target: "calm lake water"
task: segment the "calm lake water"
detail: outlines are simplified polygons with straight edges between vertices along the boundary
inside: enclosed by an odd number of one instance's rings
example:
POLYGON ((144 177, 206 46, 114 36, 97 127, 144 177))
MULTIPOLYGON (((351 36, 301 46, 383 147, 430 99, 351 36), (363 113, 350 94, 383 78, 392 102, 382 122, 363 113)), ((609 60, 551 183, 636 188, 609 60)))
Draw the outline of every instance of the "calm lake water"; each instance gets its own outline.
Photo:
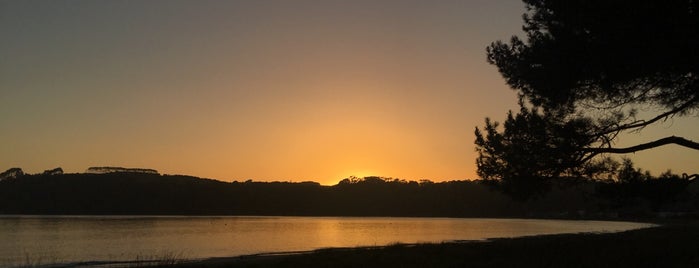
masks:
POLYGON ((301 251, 331 247, 347 247, 385 245, 398 242, 404 243, 435 242, 458 240, 479 240, 489 238, 564 233, 595 232, 613 232, 653 226, 649 224, 625 222, 508 219, 406 218, 320 217, 159 217, 137 216, 100 216, 62 217, 0 216, 0 265, 5 267, 41 263, 61 263, 98 260, 103 261, 113 261, 143 259, 172 255, 184 258, 199 258, 242 255, 269 252, 301 251))

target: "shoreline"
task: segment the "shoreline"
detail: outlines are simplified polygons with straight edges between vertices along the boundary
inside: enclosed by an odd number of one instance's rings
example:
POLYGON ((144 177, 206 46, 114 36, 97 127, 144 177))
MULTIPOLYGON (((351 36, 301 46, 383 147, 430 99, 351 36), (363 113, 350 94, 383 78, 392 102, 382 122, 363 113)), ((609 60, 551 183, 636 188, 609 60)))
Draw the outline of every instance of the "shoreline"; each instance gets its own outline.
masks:
POLYGON ((317 254, 327 252, 346 252, 370 250, 383 250, 392 247, 405 247, 405 248, 422 246, 427 245, 450 244, 473 243, 487 243, 492 241, 492 239, 484 239, 482 240, 458 240, 433 243, 396 243, 380 246, 368 246, 346 247, 336 247, 320 248, 311 250, 297 251, 271 252, 267 252, 225 257, 214 257, 198 259, 186 259, 181 262, 174 265, 176 267, 182 267, 192 265, 202 265, 206 267, 207 265, 230 264, 231 262, 252 261, 261 261, 279 258, 317 254))
POLYGON ((218 257, 195 260, 186 260, 165 266, 183 268, 206 267, 391 267, 491 267, 495 266, 518 267, 601 267, 609 266, 620 267, 699 267, 699 228, 699 220, 683 221, 654 221, 655 226, 645 228, 609 233, 583 233, 540 235, 509 238, 496 238, 481 240, 453 241, 438 243, 419 243, 403 244, 399 243, 381 246, 338 248, 325 248, 307 251, 275 252, 226 257, 218 257))

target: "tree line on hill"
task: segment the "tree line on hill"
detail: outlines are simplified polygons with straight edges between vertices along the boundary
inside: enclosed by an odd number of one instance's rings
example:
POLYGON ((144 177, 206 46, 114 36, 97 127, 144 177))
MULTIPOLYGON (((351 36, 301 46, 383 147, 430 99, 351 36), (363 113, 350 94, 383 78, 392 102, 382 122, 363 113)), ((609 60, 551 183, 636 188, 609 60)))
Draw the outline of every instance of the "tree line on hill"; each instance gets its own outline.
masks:
POLYGON ((226 182, 189 176, 140 173, 73 174, 27 174, 0 181, 0 214, 67 215, 264 215, 287 216, 362 216, 455 217, 536 217, 591 218, 622 216, 648 216, 660 213, 693 214, 699 207, 699 184, 668 173, 656 178, 633 169, 625 180, 595 181, 566 178, 557 181, 550 191, 538 198, 526 201, 517 200, 496 190, 485 180, 437 182, 425 181, 420 182, 378 177, 348 178, 333 186, 323 186, 315 182, 226 182))

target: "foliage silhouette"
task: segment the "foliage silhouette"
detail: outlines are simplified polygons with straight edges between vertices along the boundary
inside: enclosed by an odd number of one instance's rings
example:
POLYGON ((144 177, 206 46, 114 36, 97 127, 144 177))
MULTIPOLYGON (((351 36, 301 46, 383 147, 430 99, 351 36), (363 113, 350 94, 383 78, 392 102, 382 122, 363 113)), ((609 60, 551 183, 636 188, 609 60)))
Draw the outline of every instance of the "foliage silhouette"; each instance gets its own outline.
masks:
POLYGON ((151 169, 135 168, 113 167, 89 167, 86 171, 86 173, 100 174, 109 173, 119 172, 120 173, 141 173, 158 174, 157 170, 151 169))
POLYGON ((681 137, 672 136, 624 148, 614 148, 613 143, 620 133, 626 131, 638 131, 651 124, 676 116, 695 114, 699 106, 699 2, 687 0, 667 1, 580 1, 524 0, 528 11, 524 16, 525 40, 515 36, 508 42, 496 41, 487 48, 488 62, 495 65, 510 86, 519 93, 521 110, 517 115, 509 114, 502 133, 496 129, 498 124, 486 119, 485 133, 476 128, 479 174, 487 179, 503 180, 503 184, 521 188, 521 197, 528 198, 530 192, 545 188, 543 182, 557 175, 587 175, 592 178, 608 161, 602 154, 623 154, 673 144, 699 150, 699 144, 681 137), (646 119, 639 119, 638 108, 656 108, 659 112, 646 119), (524 155, 514 156, 516 151, 524 155))
MULTIPOLYGON (((488 46, 488 61, 496 65, 508 84, 536 105, 553 110, 572 110, 587 104, 609 109, 640 104, 661 105, 669 114, 662 113, 663 117, 686 114, 699 107, 699 19, 699 2, 688 0, 664 1, 643 1, 631 3, 627 1, 589 1, 575 0, 569 1, 525 0, 529 12, 524 17, 524 29, 527 35, 526 42, 515 36, 508 44, 498 41, 488 46)), ((652 122, 645 120, 634 124, 618 125, 616 129, 638 128, 652 122)))
POLYGON ((484 133, 477 127, 475 131, 475 141, 478 157, 476 162, 478 175, 485 180, 501 182, 498 186, 508 194, 520 200, 524 200, 542 194, 547 190, 551 179, 563 176, 580 176, 585 170, 588 155, 577 149, 589 144, 594 140, 584 133, 590 122, 583 120, 571 120, 564 122, 558 122, 553 119, 555 115, 544 113, 536 108, 527 108, 520 101, 521 111, 515 115, 509 111, 502 133, 499 129, 499 123, 486 119, 484 133))
POLYGON ((21 168, 11 168, 1 173, 0 174, 0 181, 8 179, 13 179, 24 175, 25 174, 21 168))
POLYGON ((53 169, 47 170, 46 170, 41 174, 46 175, 59 175, 64 173, 63 169, 60 167, 58 167, 53 169))
POLYGON ((626 200, 633 198, 641 199, 650 204, 646 210, 633 212, 639 215, 652 215, 654 208, 683 212, 695 211, 699 205, 696 192, 687 191, 689 180, 674 176, 672 180, 649 179, 635 184, 643 191, 631 190, 617 181, 599 182, 572 180, 559 180, 552 184, 551 191, 539 199, 526 202, 517 202, 497 191, 493 191, 482 181, 419 182, 388 178, 374 177, 349 179, 333 186, 323 186, 314 182, 226 182, 179 175, 163 175, 139 173, 108 173, 104 174, 88 174, 26 175, 10 180, 0 181, 0 214, 101 215, 263 215, 286 216, 409 216, 456 217, 604 217, 610 213, 623 215, 627 207, 626 200), (655 197, 642 190, 649 185, 658 189, 670 187, 664 196, 655 197), (611 200, 608 193, 616 194, 611 200), (629 196, 625 200, 619 196, 629 196))

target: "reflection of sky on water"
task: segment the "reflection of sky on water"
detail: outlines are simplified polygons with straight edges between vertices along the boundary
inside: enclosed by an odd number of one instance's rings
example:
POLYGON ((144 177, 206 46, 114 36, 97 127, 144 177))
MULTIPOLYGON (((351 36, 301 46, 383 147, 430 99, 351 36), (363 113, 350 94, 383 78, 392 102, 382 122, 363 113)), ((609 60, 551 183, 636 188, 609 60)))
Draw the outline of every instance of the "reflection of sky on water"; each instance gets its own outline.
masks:
POLYGON ((126 216, 110 217, 0 217, 0 266, 15 263, 24 263, 27 257, 42 262, 66 262, 82 260, 127 260, 173 254, 187 258, 199 258, 219 256, 230 256, 268 252, 298 251, 329 247, 346 247, 383 245, 399 242, 403 243, 436 242, 456 240, 478 240, 488 238, 560 233, 619 231, 650 226, 646 224, 619 222, 539 220, 507 219, 393 218, 331 217, 130 217, 126 216))

